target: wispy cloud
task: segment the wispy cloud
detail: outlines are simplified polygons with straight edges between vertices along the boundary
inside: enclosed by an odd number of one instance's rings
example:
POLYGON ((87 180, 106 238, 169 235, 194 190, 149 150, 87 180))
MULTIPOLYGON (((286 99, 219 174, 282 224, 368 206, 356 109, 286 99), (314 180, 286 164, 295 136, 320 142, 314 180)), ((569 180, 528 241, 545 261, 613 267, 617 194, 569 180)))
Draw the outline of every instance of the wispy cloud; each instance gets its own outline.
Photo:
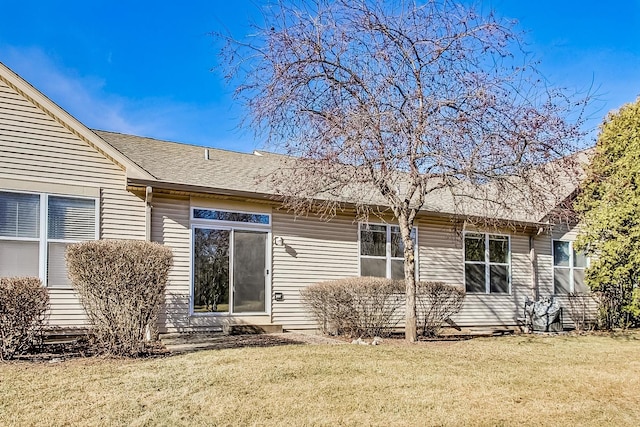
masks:
POLYGON ((248 151, 256 148, 252 138, 234 131, 236 120, 228 106, 221 103, 198 104, 157 97, 129 97, 108 92, 104 77, 82 73, 77 70, 66 67, 38 47, 19 48, 0 44, 0 60, 60 106, 88 127, 118 132, 191 143, 214 146, 244 151, 248 151))
POLYGON ((128 120, 125 114, 127 99, 104 92, 105 81, 101 77, 80 74, 74 70, 65 68, 57 63, 40 49, 35 47, 23 48, 0 46, 0 58, 7 65, 51 99, 89 127, 100 127, 112 129, 124 132, 135 132, 140 128, 128 120))

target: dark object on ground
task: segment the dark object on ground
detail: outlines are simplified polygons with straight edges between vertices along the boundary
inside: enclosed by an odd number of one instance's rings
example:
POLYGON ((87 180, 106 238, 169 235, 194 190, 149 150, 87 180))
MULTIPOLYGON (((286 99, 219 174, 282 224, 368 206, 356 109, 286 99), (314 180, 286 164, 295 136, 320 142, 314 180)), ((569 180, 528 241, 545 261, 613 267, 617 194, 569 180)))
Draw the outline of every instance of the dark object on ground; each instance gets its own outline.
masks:
POLYGON ((524 311, 524 320, 526 332, 563 332, 563 326, 562 309, 554 297, 543 298, 537 301, 531 300, 527 297, 525 300, 524 311))

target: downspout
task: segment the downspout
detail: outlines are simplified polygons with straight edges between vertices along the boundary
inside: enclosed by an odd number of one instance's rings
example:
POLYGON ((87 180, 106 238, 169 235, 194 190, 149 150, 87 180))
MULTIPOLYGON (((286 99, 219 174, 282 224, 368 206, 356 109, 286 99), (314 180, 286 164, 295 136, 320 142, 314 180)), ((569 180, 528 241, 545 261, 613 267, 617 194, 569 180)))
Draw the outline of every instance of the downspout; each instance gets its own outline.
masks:
MULTIPOLYGON (((151 205, 153 194, 151 186, 147 186, 145 193, 145 241, 150 242, 151 240, 151 205)), ((147 324, 145 332, 145 341, 150 342, 152 339, 151 328, 147 324)))
POLYGON ((529 251, 531 274, 531 295, 534 300, 536 300, 539 298, 538 275, 538 266, 537 253, 535 249, 535 240, 536 236, 540 234, 542 229, 539 229, 537 235, 529 235, 529 251))
POLYGON ((152 211, 151 205, 153 194, 152 187, 147 185, 146 189, 145 202, 145 237, 146 241, 151 241, 151 209, 152 211))

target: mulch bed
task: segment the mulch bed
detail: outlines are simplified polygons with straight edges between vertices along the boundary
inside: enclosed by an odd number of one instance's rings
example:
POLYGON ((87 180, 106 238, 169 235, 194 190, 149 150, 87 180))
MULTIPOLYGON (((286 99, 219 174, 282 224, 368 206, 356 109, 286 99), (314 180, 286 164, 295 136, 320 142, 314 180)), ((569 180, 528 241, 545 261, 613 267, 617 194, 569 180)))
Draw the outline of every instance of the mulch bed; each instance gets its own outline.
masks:
MULTIPOLYGON (((251 347, 270 347, 288 345, 340 345, 352 343, 352 338, 344 337, 339 337, 291 332, 262 334, 221 335, 207 338, 206 340, 197 340, 196 334, 192 342, 188 336, 182 341, 165 347, 162 343, 141 358, 167 357, 171 355, 206 350, 218 350, 251 347)), ((55 363, 70 359, 98 357, 104 355, 92 346, 88 337, 80 336, 72 339, 49 342, 33 349, 29 353, 16 357, 17 361, 48 363, 55 363)), ((404 338, 404 334, 395 334, 381 340, 380 345, 387 346, 434 345, 451 345, 458 341, 470 339, 472 336, 444 336, 433 339, 420 337, 416 343, 408 343, 404 338)), ((370 344, 373 339, 365 339, 366 344, 370 344)))

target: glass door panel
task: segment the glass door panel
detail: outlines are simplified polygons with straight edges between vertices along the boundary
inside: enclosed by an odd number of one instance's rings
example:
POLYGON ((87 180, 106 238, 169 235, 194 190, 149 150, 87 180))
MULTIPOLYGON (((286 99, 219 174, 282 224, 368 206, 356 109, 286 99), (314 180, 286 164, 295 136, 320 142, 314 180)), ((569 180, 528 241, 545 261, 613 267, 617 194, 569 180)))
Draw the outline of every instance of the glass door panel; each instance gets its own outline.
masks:
POLYGON ((267 232, 262 232, 234 230, 233 271, 234 292, 233 305, 233 312, 239 313, 260 312, 265 312, 266 254, 267 232))
POLYGON ((195 313, 218 312, 229 312, 229 266, 230 262, 229 254, 231 230, 222 230, 194 228, 194 252, 193 257, 194 279, 194 295, 193 308, 195 313))

